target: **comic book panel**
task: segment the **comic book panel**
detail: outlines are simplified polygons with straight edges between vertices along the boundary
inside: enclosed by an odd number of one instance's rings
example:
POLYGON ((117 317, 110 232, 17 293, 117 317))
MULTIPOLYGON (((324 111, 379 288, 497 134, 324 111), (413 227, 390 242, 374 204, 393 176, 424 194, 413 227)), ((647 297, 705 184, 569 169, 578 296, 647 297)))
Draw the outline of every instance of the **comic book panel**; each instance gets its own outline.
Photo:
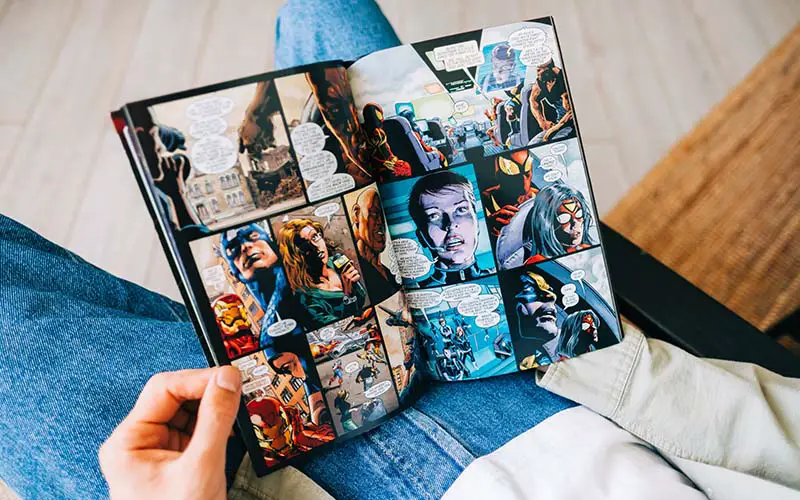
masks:
POLYGON ((529 265, 510 271, 501 272, 500 281, 517 359, 520 369, 530 369, 615 344, 622 338, 609 284, 606 266, 600 247, 596 247, 538 264, 529 265))
POLYGON ((509 269, 563 255, 599 244, 597 220, 578 139, 570 139, 559 143, 505 153, 482 161, 475 167, 490 233, 499 269, 509 269))
MULTIPOLYGON (((397 394, 394 387, 392 369, 388 363, 382 338, 373 315, 358 331, 348 331, 348 325, 325 327, 318 335, 326 337, 331 334, 347 346, 339 350, 333 349, 323 356, 317 357, 317 366, 322 382, 322 390, 332 414, 332 419, 338 435, 342 435, 380 419, 399 407, 397 394)), ((315 336, 309 335, 309 339, 315 336)))
POLYGON ((272 218, 271 223, 288 284, 297 300, 302 314, 297 318, 307 331, 312 331, 345 318, 359 314, 370 302, 363 274, 341 197, 333 200, 301 208, 272 218))
POLYGON ((306 203, 296 162, 292 154, 274 83, 268 80, 159 104, 149 107, 151 123, 143 123, 138 133, 159 206, 176 230, 181 230, 190 235, 201 234, 306 203))
POLYGON ((270 467, 334 439, 335 435, 331 421, 331 417, 319 387, 319 379, 309 358, 304 337, 294 337, 298 342, 291 344, 284 342, 280 349, 268 348, 232 362, 242 375, 244 400, 254 432, 262 450, 266 465, 270 467))
POLYGON ((554 142, 574 137, 576 132, 570 99, 554 31, 547 18, 536 22, 521 22, 388 49, 379 56, 366 56, 349 68, 356 103, 376 102, 384 111, 384 124, 389 144, 400 159, 426 170, 478 160, 506 150, 554 142), (442 154, 445 162, 437 162, 430 151, 442 154), (383 63, 388 58, 394 62, 390 67, 383 63))
POLYGON ((341 357, 346 354, 362 349, 370 338, 377 339, 378 333, 375 316, 373 308, 368 308, 357 316, 348 317, 306 334, 313 360, 317 364, 341 357))
POLYGON ((458 285, 408 292, 407 299, 416 326, 423 358, 429 372, 437 379, 450 381, 482 378, 516 371, 513 349, 506 316, 506 311, 497 277, 492 276, 467 283, 458 285))
POLYGON ((412 288, 439 286, 452 284, 495 273, 494 261, 474 170, 470 164, 460 167, 435 171, 424 176, 381 185, 380 190, 400 272, 406 286, 412 288))
POLYGON ((417 338, 411 314, 407 306, 405 293, 399 292, 377 305, 375 310, 382 334, 395 384, 402 403, 412 391, 413 385, 419 381, 420 377, 415 367, 417 351, 417 338))
POLYGON ((354 238, 360 266, 371 299, 373 303, 381 302, 390 296, 400 288, 401 280, 390 236, 386 226, 385 218, 378 189, 374 183, 343 196, 351 227, 354 238))
POLYGON ((289 124, 291 142, 298 155, 300 170, 307 188, 309 199, 314 201, 350 190, 355 187, 397 176, 410 176, 411 166, 394 155, 386 140, 383 109, 375 103, 367 103, 358 110, 354 103, 347 72, 343 67, 313 68, 306 73, 280 78, 276 83, 281 94, 284 113, 289 124))
POLYGON ((273 338, 288 334, 300 334, 300 328, 295 318, 297 309, 283 269, 281 265, 279 252, 266 222, 262 221, 225 231, 221 233, 190 242, 191 251, 212 310, 228 357, 232 359, 270 345, 273 338))

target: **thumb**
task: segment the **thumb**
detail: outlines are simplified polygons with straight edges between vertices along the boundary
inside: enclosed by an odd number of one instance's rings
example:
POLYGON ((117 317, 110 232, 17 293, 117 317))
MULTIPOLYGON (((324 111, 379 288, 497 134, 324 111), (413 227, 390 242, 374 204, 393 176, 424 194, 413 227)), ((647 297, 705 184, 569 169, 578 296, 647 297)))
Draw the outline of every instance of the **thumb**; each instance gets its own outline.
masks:
POLYGON ((239 407, 241 391, 241 376, 238 370, 231 366, 223 366, 216 369, 209 382, 200 401, 195 428, 188 447, 186 451, 188 456, 196 458, 210 458, 214 460, 219 460, 224 466, 226 445, 239 407))

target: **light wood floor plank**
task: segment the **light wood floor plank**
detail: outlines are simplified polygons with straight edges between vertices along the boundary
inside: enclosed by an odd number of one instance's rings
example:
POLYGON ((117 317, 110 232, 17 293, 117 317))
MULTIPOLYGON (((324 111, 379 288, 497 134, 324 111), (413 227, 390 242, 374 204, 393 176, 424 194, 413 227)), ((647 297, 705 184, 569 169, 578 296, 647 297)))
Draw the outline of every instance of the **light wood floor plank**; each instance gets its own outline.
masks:
POLYGON ((21 136, 0 190, 3 212, 26 222, 45 236, 61 244, 65 242, 75 219, 77 208, 85 193, 86 179, 92 171, 101 140, 109 128, 108 111, 118 91, 123 71, 130 56, 130 43, 138 32, 138 19, 141 14, 141 2, 82 1, 55 65, 21 136), (35 186, 35 195, 28 189, 19 186, 35 186))
MULTIPOLYGON (((145 208, 124 153, 106 118, 102 147, 87 182, 87 193, 80 203, 79 213, 69 239, 69 245, 90 262, 105 262, 105 268, 122 277, 141 284, 145 284, 153 260, 164 257, 155 253, 154 249, 158 242, 157 235, 145 208), (99 233, 114 236, 97 242, 93 235, 99 233)), ((124 82, 116 98, 117 106, 127 101, 185 89, 197 84, 197 70, 201 59, 202 41, 206 35, 201 29, 212 16, 212 2, 197 2, 189 0, 158 1, 150 3, 142 21, 125 72, 124 82)), ((159 279, 165 284, 175 280, 168 272, 159 279)))
POLYGON ((0 20, 0 100, 0 123, 24 123, 32 110, 61 50, 63 40, 71 25, 77 2, 67 0, 54 2, 46 0, 33 0, 22 2, 9 2, 0 9, 4 16, 0 20))
POLYGON ((277 12, 274 1, 262 0, 257 1, 247 0, 226 0, 218 3, 212 11, 209 29, 204 46, 204 50, 199 59, 197 80, 199 84, 209 84, 264 72, 274 67, 275 23, 277 12))
POLYGON ((678 136, 687 133, 696 122, 707 112, 709 105, 720 101, 727 92, 729 85, 717 69, 712 52, 702 35, 687 2, 640 2, 631 4, 631 12, 635 14, 636 24, 640 25, 642 42, 651 56, 663 93, 652 98, 665 99, 678 126, 678 136))
POLYGON ((750 19, 748 6, 758 5, 757 10, 768 9, 771 2, 756 3, 743 0, 691 0, 688 7, 695 17, 703 35, 714 56, 720 71, 730 86, 742 80, 764 55, 771 45, 756 23, 750 19))
POLYGON ((596 97, 604 102, 609 119, 609 127, 613 132, 630 183, 637 181, 667 149, 669 145, 679 135, 676 120, 664 98, 665 89, 660 79, 648 48, 643 43, 643 33, 629 7, 622 1, 618 3, 575 2, 578 19, 586 41, 589 61, 596 80, 596 97))

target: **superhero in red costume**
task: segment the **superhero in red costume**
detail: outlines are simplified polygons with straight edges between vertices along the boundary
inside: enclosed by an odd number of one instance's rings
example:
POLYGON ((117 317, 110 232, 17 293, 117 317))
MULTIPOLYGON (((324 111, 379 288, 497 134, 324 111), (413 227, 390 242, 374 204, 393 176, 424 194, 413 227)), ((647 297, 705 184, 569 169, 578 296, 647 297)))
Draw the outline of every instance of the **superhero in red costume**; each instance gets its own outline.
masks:
POLYGON ((483 191, 483 203, 488 213, 487 221, 493 235, 498 236, 502 228, 510 223, 511 218, 519 212, 519 206, 525 201, 534 197, 538 190, 532 185, 533 170, 539 161, 527 150, 520 150, 509 154, 495 157, 494 161, 495 177, 499 183, 483 191))
POLYGON ((258 340, 252 330, 252 325, 241 299, 236 294, 227 294, 216 299, 213 303, 213 308, 217 324, 220 331, 225 349, 229 359, 254 352, 259 349, 258 340))
POLYGON ((342 68, 323 68, 311 70, 307 74, 307 78, 326 126, 339 143, 346 172, 354 178, 358 187, 378 178, 380 179, 392 176, 401 177, 411 176, 411 165, 393 155, 386 139, 386 133, 383 129, 383 112, 381 107, 373 103, 366 104, 363 110, 364 125, 359 122, 346 70, 342 68))
POLYGON ((363 126, 364 136, 364 148, 359 150, 359 158, 368 163, 374 176, 381 181, 398 177, 411 177, 411 165, 407 162, 394 155, 387 141, 387 135, 383 127, 384 114, 382 109, 378 104, 369 103, 363 107, 364 122, 363 126))
POLYGON ((274 466, 282 461, 294 457, 332 440, 336 437, 330 424, 317 425, 304 422, 297 408, 285 406, 272 396, 249 401, 246 405, 254 431, 264 455, 265 462, 268 467, 274 466))

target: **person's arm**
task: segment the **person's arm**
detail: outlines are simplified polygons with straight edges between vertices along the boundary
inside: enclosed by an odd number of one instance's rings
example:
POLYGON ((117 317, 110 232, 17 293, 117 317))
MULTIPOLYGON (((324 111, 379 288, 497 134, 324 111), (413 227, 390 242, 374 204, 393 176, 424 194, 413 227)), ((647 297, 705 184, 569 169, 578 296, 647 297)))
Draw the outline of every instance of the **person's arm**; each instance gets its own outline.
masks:
POLYGON ((635 328, 626 325, 625 337, 620 344, 552 365, 537 381, 540 386, 579 403, 606 417, 667 455, 737 471, 797 489, 800 483, 800 380, 786 378, 753 364, 698 358, 668 343, 646 338, 635 328))
POLYGON ((545 131, 552 127, 553 123, 547 120, 543 113, 541 106, 538 100, 541 90, 536 83, 531 87, 531 92, 529 98, 529 108, 534 118, 542 130, 545 131))
POLYGON ((565 108, 566 112, 558 122, 547 129, 542 140, 546 141, 550 140, 551 137, 560 130, 568 123, 573 119, 573 114, 570 103, 568 94, 565 92, 562 96, 562 104, 565 108))

